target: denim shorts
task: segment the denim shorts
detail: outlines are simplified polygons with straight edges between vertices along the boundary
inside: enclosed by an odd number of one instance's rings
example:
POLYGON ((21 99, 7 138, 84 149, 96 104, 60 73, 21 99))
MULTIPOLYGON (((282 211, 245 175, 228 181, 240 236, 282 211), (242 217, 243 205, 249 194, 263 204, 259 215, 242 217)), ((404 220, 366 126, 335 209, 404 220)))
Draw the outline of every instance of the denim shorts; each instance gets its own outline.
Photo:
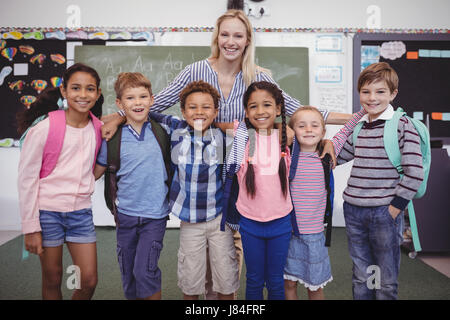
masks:
POLYGON ((288 280, 301 282, 307 288, 312 291, 315 291, 323 287, 332 280, 330 261, 327 247, 325 247, 325 236, 323 232, 315 234, 300 234, 299 237, 292 235, 289 247, 287 262, 284 271, 284 278, 288 280))
POLYGON ((61 245, 65 242, 82 243, 92 243, 96 242, 96 238, 95 227, 93 222, 92 209, 89 208, 79 210, 70 212, 58 212, 54 211, 40 210, 40 218, 39 216, 42 232, 42 243, 43 247, 57 247, 61 245))

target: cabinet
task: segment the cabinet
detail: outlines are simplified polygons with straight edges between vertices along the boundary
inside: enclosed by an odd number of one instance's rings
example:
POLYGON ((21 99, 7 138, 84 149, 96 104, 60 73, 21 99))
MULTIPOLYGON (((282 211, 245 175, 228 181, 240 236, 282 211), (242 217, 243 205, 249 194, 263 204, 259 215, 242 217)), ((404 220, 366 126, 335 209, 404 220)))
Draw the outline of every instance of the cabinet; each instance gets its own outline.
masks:
MULTIPOLYGON (((419 237, 422 249, 422 252, 450 252, 450 158, 446 149, 440 148, 431 148, 431 164, 426 194, 422 198, 413 200, 419 237)), ((406 249, 411 251, 410 257, 414 257, 415 253, 411 241, 405 241, 403 245, 406 249)), ((405 222, 409 219, 406 217, 405 222)))

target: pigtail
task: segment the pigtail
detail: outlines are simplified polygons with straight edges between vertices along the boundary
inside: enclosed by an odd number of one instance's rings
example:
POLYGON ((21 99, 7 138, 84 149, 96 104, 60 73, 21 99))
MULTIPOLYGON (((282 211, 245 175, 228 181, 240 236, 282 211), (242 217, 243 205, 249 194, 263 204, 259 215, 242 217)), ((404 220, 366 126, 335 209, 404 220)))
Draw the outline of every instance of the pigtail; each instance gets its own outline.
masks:
POLYGON ((253 163, 253 158, 255 151, 255 145, 256 141, 255 130, 248 119, 249 118, 245 118, 245 121, 246 125, 249 135, 249 151, 248 166, 245 177, 245 182, 248 195, 252 198, 254 198, 256 193, 255 176, 254 167, 252 161, 253 163))
MULTIPOLYGON (((282 129, 282 131, 281 155, 278 172, 281 186, 282 192, 285 198, 287 197, 288 187, 287 178, 286 149, 287 140, 286 127, 286 119, 284 101, 281 104, 282 129)), ((281 90, 280 93, 281 95, 281 90)))
POLYGON ((61 97, 60 90, 57 86, 56 88, 47 88, 37 97, 36 101, 31 104, 29 108, 17 113, 16 117, 17 123, 17 132, 21 135, 26 131, 37 118, 48 113, 59 109, 58 105, 58 101, 61 97))

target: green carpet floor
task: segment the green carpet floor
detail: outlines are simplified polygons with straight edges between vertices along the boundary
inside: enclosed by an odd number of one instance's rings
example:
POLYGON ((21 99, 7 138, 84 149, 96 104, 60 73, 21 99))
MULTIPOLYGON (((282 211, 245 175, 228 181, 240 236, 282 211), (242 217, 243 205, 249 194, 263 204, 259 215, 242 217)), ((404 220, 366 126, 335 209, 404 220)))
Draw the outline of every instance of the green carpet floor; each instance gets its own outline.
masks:
MULTIPOLYGON (((41 299, 41 274, 38 256, 32 255, 26 260, 22 261, 22 247, 23 237, 21 236, 10 241, 0 247, 0 300, 30 299, 37 300, 41 299)), ((410 259, 405 252, 402 252, 399 282, 399 299, 406 300, 416 299, 421 300, 450 300, 450 279, 430 267, 418 259, 410 259)), ((116 254, 116 248, 115 229, 106 227, 96 227, 99 281, 93 298, 99 300, 124 299, 116 254)), ((333 276, 334 280, 325 287, 324 291, 327 299, 352 300, 351 286, 352 266, 347 247, 347 240, 344 228, 333 228, 332 245, 329 251, 333 276)), ((179 229, 167 229, 164 241, 164 247, 160 258, 159 265, 162 271, 162 297, 166 300, 182 299, 182 294, 177 285, 177 252, 179 245, 179 229)), ((70 299, 72 291, 67 288, 66 284, 71 274, 63 274, 63 299, 70 299)), ((238 292, 239 299, 245 299, 245 264, 240 288, 238 292)), ((66 246, 64 252, 64 271, 72 262, 66 246)), ((299 285, 299 295, 302 300, 307 298, 306 290, 299 285)))

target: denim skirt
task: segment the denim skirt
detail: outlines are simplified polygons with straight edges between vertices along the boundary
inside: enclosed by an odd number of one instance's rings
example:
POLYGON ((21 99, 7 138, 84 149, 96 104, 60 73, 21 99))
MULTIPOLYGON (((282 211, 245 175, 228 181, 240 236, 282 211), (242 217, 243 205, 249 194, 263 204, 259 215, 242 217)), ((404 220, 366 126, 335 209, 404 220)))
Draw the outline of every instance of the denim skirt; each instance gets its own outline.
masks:
POLYGON ((298 236, 292 235, 290 242, 287 261, 284 271, 284 279, 293 281, 297 281, 304 285, 308 290, 315 291, 323 287, 332 280, 330 261, 328 253, 328 249, 325 245, 325 236, 323 232, 315 234, 301 234, 298 236))

